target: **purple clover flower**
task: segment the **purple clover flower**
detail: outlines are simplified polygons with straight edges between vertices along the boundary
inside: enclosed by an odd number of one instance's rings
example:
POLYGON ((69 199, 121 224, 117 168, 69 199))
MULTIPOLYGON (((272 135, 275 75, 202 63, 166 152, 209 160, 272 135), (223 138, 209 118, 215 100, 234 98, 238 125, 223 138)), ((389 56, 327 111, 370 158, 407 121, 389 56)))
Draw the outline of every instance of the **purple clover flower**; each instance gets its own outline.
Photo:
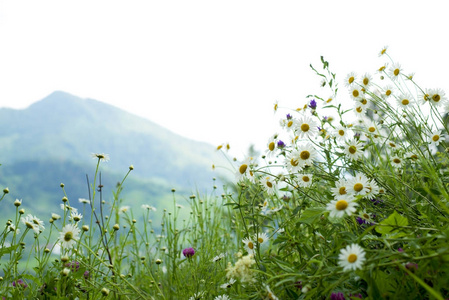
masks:
POLYGON ((315 99, 313 99, 309 102, 311 103, 308 105, 311 109, 315 110, 317 106, 317 103, 315 99))
POLYGON ((195 250, 191 247, 184 249, 182 252, 184 256, 188 258, 192 257, 195 253, 195 250))
POLYGON ((289 114, 286 115, 287 120, 293 119, 291 118, 293 117, 289 114))
POLYGON ((285 147, 286 146, 284 142, 281 140, 280 139, 277 143, 277 147, 281 149, 285 147))
POLYGON ((24 289, 29 286, 21 279, 16 280, 18 281, 13 281, 12 285, 15 287, 18 286, 16 287, 20 286, 24 289))
POLYGON ((79 262, 75 261, 71 261, 73 262, 67 263, 64 265, 69 268, 70 268, 72 272, 75 272, 79 270, 80 266, 79 262))
POLYGON ((332 293, 330 297, 331 300, 345 300, 344 294, 340 292, 336 292, 338 293, 332 293))

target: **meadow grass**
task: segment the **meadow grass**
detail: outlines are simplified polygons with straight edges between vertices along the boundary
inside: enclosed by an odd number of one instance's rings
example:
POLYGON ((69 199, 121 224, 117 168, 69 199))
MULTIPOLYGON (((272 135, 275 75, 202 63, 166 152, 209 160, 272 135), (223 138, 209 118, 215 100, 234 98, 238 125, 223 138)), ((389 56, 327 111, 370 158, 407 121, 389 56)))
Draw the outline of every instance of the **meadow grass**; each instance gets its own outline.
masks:
MULTIPOLYGON (((82 213, 75 209, 61 183, 61 209, 55 208, 48 223, 22 209, 22 201, 8 198, 9 189, 4 188, 0 205, 15 205, 16 212, 7 223, 0 237, 1 268, 0 295, 7 299, 216 299, 445 299, 449 297, 449 218, 449 182, 447 134, 448 100, 441 89, 420 87, 389 55, 386 47, 379 54, 386 60, 374 75, 349 73, 342 82, 330 71, 328 62, 321 58, 322 68, 311 67, 321 80, 322 92, 331 96, 310 95, 306 105, 299 108, 284 108, 277 102, 273 109, 279 114, 282 131, 269 137, 263 155, 230 161, 236 181, 227 185, 219 196, 214 182, 211 194, 194 194, 187 199, 188 207, 181 205, 174 189, 172 201, 165 210, 156 212, 154 206, 130 207, 122 205, 121 191, 133 165, 118 185, 111 201, 104 201, 101 180, 101 164, 109 158, 104 154, 94 154, 97 161, 95 176, 89 184, 89 198, 80 200, 83 205, 82 213), (163 214, 160 225, 152 222, 154 214, 163 214), (338 84, 344 84, 346 92, 340 97, 338 84)), ((226 154, 229 147, 221 145, 216 149, 226 154)))

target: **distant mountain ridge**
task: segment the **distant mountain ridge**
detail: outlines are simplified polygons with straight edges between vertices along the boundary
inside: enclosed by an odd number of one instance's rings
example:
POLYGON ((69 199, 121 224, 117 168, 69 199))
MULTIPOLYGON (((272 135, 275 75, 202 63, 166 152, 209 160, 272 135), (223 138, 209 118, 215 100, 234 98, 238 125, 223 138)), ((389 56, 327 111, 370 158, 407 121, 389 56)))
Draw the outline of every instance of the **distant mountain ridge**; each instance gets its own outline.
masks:
MULTIPOLYGON (((144 196, 145 183, 153 186, 146 191, 153 196, 160 190, 160 196, 169 192, 171 187, 183 190, 212 189, 212 177, 217 175, 212 170, 211 165, 222 160, 212 145, 187 139, 176 134, 150 121, 132 114, 110 105, 91 99, 83 99, 61 91, 58 91, 24 109, 18 110, 6 108, 0 108, 0 186, 8 185, 8 179, 18 186, 29 197, 39 197, 28 193, 27 189, 39 194, 39 185, 46 186, 43 182, 47 179, 57 180, 53 175, 58 172, 70 179, 70 172, 76 172, 77 178, 84 167, 86 173, 93 173, 96 164, 90 153, 106 153, 110 155, 110 161, 103 164, 104 172, 117 175, 126 173, 130 164, 134 166, 131 178, 136 178, 132 185, 141 189, 134 194, 144 196), (28 178, 32 183, 20 182, 21 178, 28 178)), ((80 189, 87 179, 81 175, 81 181, 75 184, 80 189)), ((86 196, 87 186, 76 194, 80 197, 86 196)), ((60 182, 54 182, 57 191, 60 182)), ((47 190, 41 192, 47 195, 47 190)))

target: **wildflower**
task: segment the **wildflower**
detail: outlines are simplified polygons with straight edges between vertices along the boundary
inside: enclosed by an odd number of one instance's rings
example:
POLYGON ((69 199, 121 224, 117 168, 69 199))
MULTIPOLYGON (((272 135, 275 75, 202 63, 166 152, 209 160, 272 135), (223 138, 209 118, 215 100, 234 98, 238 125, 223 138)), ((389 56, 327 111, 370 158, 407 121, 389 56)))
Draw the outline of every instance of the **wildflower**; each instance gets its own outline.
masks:
POLYGON ((295 121, 290 114, 287 114, 286 117, 286 119, 282 119, 280 120, 280 124, 282 128, 286 128, 288 130, 292 130, 294 129, 295 121))
POLYGON ((330 300, 345 300, 344 294, 341 292, 333 293, 335 292, 333 292, 330 297, 330 300))
POLYGON ((345 79, 345 86, 349 87, 349 88, 353 86, 355 84, 356 80, 356 74, 353 72, 352 72, 348 74, 345 79))
POLYGON ((362 92, 359 88, 355 86, 351 86, 350 93, 351 98, 354 100, 359 100, 362 96, 362 92))
POLYGON ((354 139, 352 139, 348 141, 347 140, 344 152, 346 155, 346 157, 352 161, 355 161, 359 159, 363 156, 363 145, 361 141, 354 139))
POLYGON ((28 285, 22 280, 24 279, 18 279, 17 281, 13 281, 12 285, 14 286, 12 287, 20 287, 24 289, 28 287, 28 285))
POLYGON ((395 81, 399 78, 400 74, 402 74, 402 70, 400 64, 396 63, 395 62, 389 70, 389 75, 392 80, 395 81))
POLYGON ((372 221, 373 221, 372 217, 366 211, 362 211, 359 215, 360 216, 356 217, 356 221, 361 225, 365 224, 372 225, 373 225, 372 221))
POLYGON ((92 156, 93 158, 97 158, 100 161, 106 162, 109 161, 109 156, 108 154, 100 153, 93 153, 92 156))
POLYGON ((393 95, 394 93, 394 88, 390 85, 388 85, 383 88, 381 96, 384 98, 387 98, 393 95))
POLYGON ((248 178, 248 176, 251 176, 250 171, 251 162, 253 158, 252 157, 248 157, 239 165, 237 170, 236 173, 236 177, 237 181, 241 181, 245 178, 248 178))
POLYGON ((75 225, 71 224, 66 224, 63 228, 59 235, 59 239, 61 242, 62 247, 67 248, 72 248, 76 242, 79 238, 80 233, 80 229, 75 225))
POLYGON ((108 296, 110 292, 110 290, 104 287, 104 288, 101 289, 101 292, 103 296, 108 296))
POLYGON ((352 194, 357 195, 361 195, 365 196, 369 191, 369 181, 367 177, 362 173, 357 173, 355 177, 349 180, 348 187, 349 185, 349 192, 352 194))
POLYGON ((244 249, 250 254, 254 254, 255 250, 255 244, 253 240, 249 238, 246 238, 241 241, 246 245, 244 245, 244 249))
POLYGON ((185 257, 188 258, 192 257, 195 253, 195 252, 194 248, 190 247, 189 248, 185 248, 182 252, 185 257))
POLYGON ((29 214, 25 217, 21 217, 21 221, 28 229, 32 229, 36 234, 39 234, 39 225, 34 222, 33 223, 32 215, 29 214))
POLYGON ((66 268, 65 267, 62 271, 62 275, 64 276, 68 276, 70 272, 70 269, 66 268))
POLYGON ((334 132, 333 134, 336 138, 337 140, 344 141, 350 134, 350 130, 344 126, 340 125, 336 127, 334 132))
POLYGON ((346 179, 342 178, 335 182, 335 188, 331 188, 332 193, 336 199, 345 198, 347 197, 348 191, 348 182, 346 179))
POLYGON ((199 300, 203 298, 205 294, 205 292, 200 292, 196 293, 188 299, 191 300, 199 300))
POLYGON ((262 185, 265 190, 269 195, 273 195, 275 192, 276 184, 272 177, 271 176, 267 176, 262 180, 261 181, 262 185))
POLYGON ((380 193, 380 189, 376 182, 374 180, 370 180, 368 183, 367 187, 368 191, 364 196, 365 199, 372 199, 376 197, 376 195, 380 193))
POLYGON ((299 180, 298 184, 302 187, 310 187, 312 183, 312 174, 299 174, 298 178, 299 180))
POLYGON ((264 284, 267 294, 267 295, 266 299, 271 300, 279 300, 279 298, 273 293, 268 285, 264 284))
POLYGON ((443 90, 439 89, 431 89, 429 92, 430 103, 437 107, 443 105, 441 104, 445 104, 447 102, 447 98, 445 97, 445 93, 443 90))
POLYGON ((403 94, 398 97, 397 100, 398 105, 404 109, 410 108, 413 104, 413 99, 411 95, 406 93, 407 94, 403 94))
POLYGON ((278 101, 276 101, 273 108, 274 108, 274 112, 276 112, 278 108, 278 101))
POLYGON ((14 232, 17 234, 20 234, 20 229, 16 228, 14 224, 11 224, 7 226, 7 231, 14 232))
POLYGON ((315 99, 312 99, 309 104, 309 105, 307 106, 313 110, 315 110, 317 107, 317 103, 315 99))
POLYGON ((307 165, 311 165, 313 161, 316 157, 317 153, 314 147, 309 143, 305 143, 305 144, 300 145, 295 152, 296 156, 295 157, 299 166, 302 167, 307 165))
POLYGON ((90 200, 82 198, 80 198, 78 199, 79 203, 84 204, 90 204, 90 200))
POLYGON ((342 269, 345 271, 352 270, 361 269, 363 264, 365 260, 365 252, 360 246, 356 244, 351 244, 353 245, 348 245, 345 249, 341 249, 339 256, 339 265, 344 268, 342 269))
POLYGON ((228 266, 226 269, 227 273, 226 274, 227 278, 237 278, 241 280, 239 281, 243 283, 248 282, 252 282, 254 281, 253 276, 253 272, 251 269, 252 265, 256 263, 254 259, 252 254, 248 254, 248 255, 240 257, 240 259, 236 262, 234 267, 229 261, 228 266))
POLYGON ((405 268, 412 272, 413 273, 415 273, 418 269, 418 264, 410 262, 409 262, 405 264, 405 268))
POLYGON ((431 134, 427 136, 427 142, 433 144, 431 145, 437 146, 440 144, 441 140, 445 138, 444 135, 441 134, 441 130, 438 130, 431 132, 431 134))
POLYGON ((286 146, 284 142, 281 140, 280 139, 277 143, 277 147, 280 149, 282 149, 286 146))
POLYGON ((340 218, 346 215, 350 216, 351 215, 356 211, 356 206, 358 205, 354 200, 353 196, 348 195, 347 197, 341 197, 338 199, 332 200, 326 207, 329 212, 330 210, 330 217, 335 217, 340 218))
POLYGON ((359 103, 356 103, 354 108, 354 112, 355 114, 358 118, 362 118, 365 117, 366 111, 366 110, 365 106, 359 103))
POLYGON ((403 159, 396 155, 391 158, 391 165, 395 168, 397 169, 402 167, 403 165, 403 159))
POLYGON ((372 76, 370 74, 366 73, 362 76, 361 85, 365 90, 369 88, 372 84, 372 76))
POLYGON ((216 256, 212 259, 212 262, 216 262, 219 261, 225 257, 225 255, 226 254, 222 253, 216 256))
POLYGON ((314 137, 317 133, 318 131, 318 127, 317 129, 318 124, 309 117, 305 116, 302 117, 302 118, 298 120, 296 124, 297 126, 296 132, 297 132, 299 137, 302 138, 310 138, 314 137))
POLYGON ((70 219, 76 222, 79 222, 82 218, 83 217, 82 214, 81 214, 77 212, 76 213, 72 211, 71 214, 71 215, 70 219))
POLYGON ((220 288, 226 289, 231 287, 236 281, 235 279, 231 278, 230 278, 229 282, 225 283, 221 285, 220 284, 220 288))
POLYGON ((22 200, 16 199, 14 203, 15 206, 17 207, 21 206, 22 202, 22 200))
POLYGON ((228 295, 224 294, 222 295, 217 296, 213 299, 216 300, 229 300, 231 299, 228 295))
POLYGON ((274 134, 273 136, 269 138, 267 145, 267 156, 270 157, 274 155, 275 153, 276 145, 278 134, 274 134))
POLYGON ((384 46, 381 50, 378 55, 380 56, 378 57, 385 55, 387 51, 388 47, 389 46, 384 46))
POLYGON ((126 213, 129 209, 130 211, 130 206, 123 206, 119 208, 119 213, 126 213))
POLYGON ((142 203, 141 208, 145 210, 145 209, 149 211, 156 211, 158 210, 154 207, 150 205, 144 204, 143 205, 142 203))
POLYGON ((264 232, 263 233, 259 232, 258 234, 254 236, 254 240, 256 240, 259 244, 260 245, 261 245, 267 242, 269 239, 268 235, 264 232))
POLYGON ((71 271, 74 272, 78 271, 80 267, 80 263, 77 261, 73 261, 69 263, 67 263, 66 262, 65 267, 70 268, 71 271))

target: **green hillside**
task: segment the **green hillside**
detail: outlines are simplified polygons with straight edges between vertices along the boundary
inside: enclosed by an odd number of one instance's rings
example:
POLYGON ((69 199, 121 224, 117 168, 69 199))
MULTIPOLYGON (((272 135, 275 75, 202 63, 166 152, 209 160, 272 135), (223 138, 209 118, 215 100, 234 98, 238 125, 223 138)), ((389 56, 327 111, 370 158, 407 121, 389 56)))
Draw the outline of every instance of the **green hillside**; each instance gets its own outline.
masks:
POLYGON ((11 192, 10 199, 17 198, 25 200, 23 205, 32 203, 39 211, 47 211, 59 204, 63 194, 59 184, 63 181, 69 198, 77 203, 79 198, 88 198, 88 190, 86 182, 86 174, 92 179, 95 171, 96 161, 92 158, 91 153, 108 153, 111 161, 102 164, 102 182, 105 187, 105 196, 110 198, 117 182, 122 180, 131 164, 134 168, 126 182, 123 194, 124 198, 132 198, 132 205, 149 204, 159 207, 160 202, 170 196, 172 187, 186 196, 196 190, 208 191, 212 189, 212 178, 219 176, 211 170, 211 165, 222 160, 211 145, 186 139, 167 130, 150 121, 126 112, 117 108, 92 99, 84 99, 62 92, 55 92, 44 99, 22 110, 4 108, 0 110, 0 186, 9 188, 11 192))

